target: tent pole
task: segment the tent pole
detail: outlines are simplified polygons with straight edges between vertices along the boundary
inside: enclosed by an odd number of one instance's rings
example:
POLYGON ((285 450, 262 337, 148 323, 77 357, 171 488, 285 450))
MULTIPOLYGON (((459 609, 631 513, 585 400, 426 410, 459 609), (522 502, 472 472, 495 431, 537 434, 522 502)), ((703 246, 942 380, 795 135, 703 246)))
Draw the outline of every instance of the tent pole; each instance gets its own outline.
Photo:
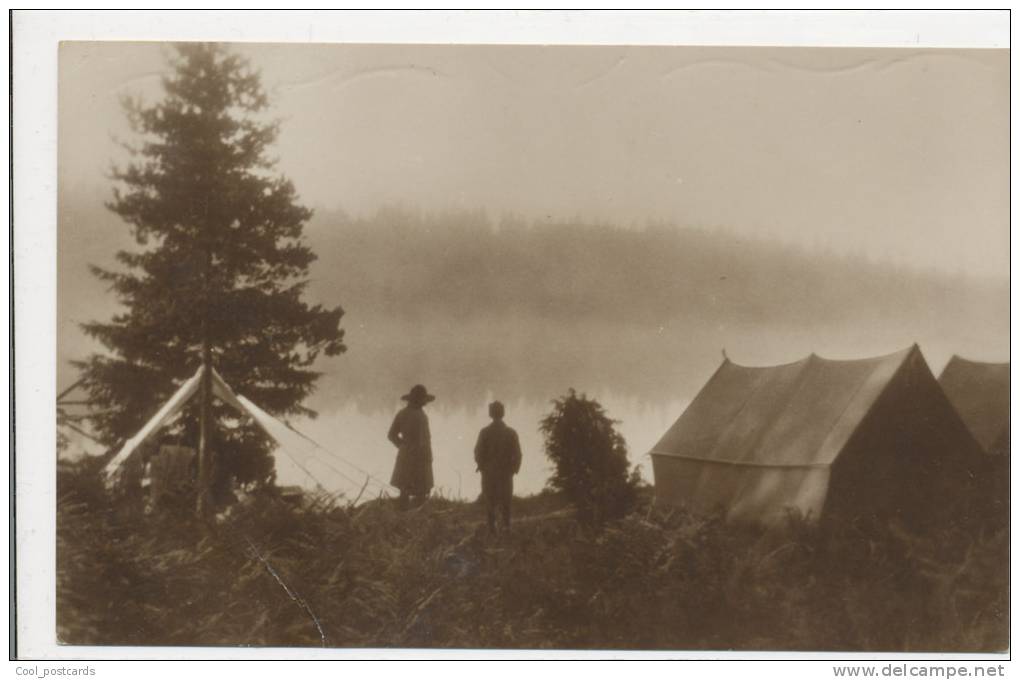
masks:
POLYGON ((202 281, 203 285, 202 295, 203 312, 201 322, 202 362, 202 373, 200 381, 199 395, 200 401, 199 430, 197 514, 200 518, 207 517, 211 508, 212 454, 209 449, 209 429, 211 425, 212 369, 211 345, 209 335, 210 297, 210 284, 212 265, 212 245, 206 245, 205 264, 202 281))
POLYGON ((203 348, 203 356, 202 373, 199 392, 200 403, 199 424, 198 465, 198 484, 197 513, 200 518, 207 516, 211 506, 210 500, 211 474, 212 463, 209 448, 209 431, 211 416, 211 371, 209 365, 209 350, 207 342, 203 348))

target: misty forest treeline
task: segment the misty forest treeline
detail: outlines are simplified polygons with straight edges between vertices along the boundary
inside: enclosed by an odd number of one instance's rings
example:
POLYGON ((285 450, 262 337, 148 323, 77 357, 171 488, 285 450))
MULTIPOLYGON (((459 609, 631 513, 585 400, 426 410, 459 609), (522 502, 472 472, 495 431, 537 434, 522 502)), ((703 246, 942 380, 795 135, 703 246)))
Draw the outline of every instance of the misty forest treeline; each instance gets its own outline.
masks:
POLYGON ((399 208, 387 208, 369 217, 353 218, 337 211, 314 216, 308 230, 322 261, 315 273, 319 290, 343 290, 352 303, 351 312, 416 319, 435 315, 463 319, 509 314, 571 322, 596 318, 618 322, 652 324, 681 317, 748 323, 825 323, 848 318, 878 323, 907 314, 926 321, 950 314, 996 322, 993 310, 1002 310, 1008 298, 1008 284, 899 267, 859 256, 811 253, 793 246, 751 238, 727 231, 657 226, 633 229, 571 221, 530 224, 516 217, 494 223, 479 211, 426 215, 399 208))
MULTIPOLYGON (((995 361, 1008 336, 1008 282, 908 269, 855 256, 818 253, 725 231, 667 226, 631 228, 569 220, 532 223, 519 219, 492 220, 479 210, 429 215, 393 207, 359 218, 319 209, 304 228, 308 244, 319 258, 309 271, 308 298, 326 302, 342 297, 348 323, 344 342, 353 350, 324 373, 308 406, 326 411, 352 401, 368 411, 392 409, 394 396, 429 375, 430 387, 443 393, 437 407, 482 405, 494 389, 502 400, 546 401, 572 387, 603 397, 609 392, 653 404, 693 395, 718 363, 721 347, 728 347, 735 362, 770 363, 795 360, 813 350, 837 358, 893 351, 918 341, 934 366, 954 352, 995 361)), ((100 218, 84 210, 74 213, 82 225, 96 225, 100 218)))
POLYGON ((319 260, 312 269, 309 296, 325 300, 341 291, 350 323, 347 341, 353 352, 322 379, 312 405, 326 409, 349 400, 370 411, 391 408, 393 396, 425 375, 442 396, 436 407, 481 405, 493 389, 504 399, 545 403, 571 386, 602 398, 610 393, 652 404, 692 396, 719 362, 721 347, 730 347, 736 362, 790 362, 812 351, 844 357, 890 352, 919 341, 930 358, 961 352, 984 356, 1008 337, 1008 283, 904 268, 855 256, 818 253, 724 231, 662 225, 636 229, 571 221, 529 223, 521 219, 489 220, 481 210, 428 215, 402 208, 387 208, 369 216, 352 217, 340 212, 317 212, 305 230, 319 260))

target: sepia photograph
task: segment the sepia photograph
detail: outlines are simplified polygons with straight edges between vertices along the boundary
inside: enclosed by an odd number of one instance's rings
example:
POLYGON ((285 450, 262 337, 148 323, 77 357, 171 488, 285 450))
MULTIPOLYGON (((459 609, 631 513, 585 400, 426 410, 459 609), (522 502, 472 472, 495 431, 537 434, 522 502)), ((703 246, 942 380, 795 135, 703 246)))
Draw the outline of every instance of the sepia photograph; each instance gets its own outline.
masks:
POLYGON ((215 41, 61 40, 57 54, 56 187, 55 450, 33 452, 55 460, 55 643, 69 652, 79 647, 910 653, 1008 653, 1010 646, 1010 56, 1008 48, 243 41, 215 41))

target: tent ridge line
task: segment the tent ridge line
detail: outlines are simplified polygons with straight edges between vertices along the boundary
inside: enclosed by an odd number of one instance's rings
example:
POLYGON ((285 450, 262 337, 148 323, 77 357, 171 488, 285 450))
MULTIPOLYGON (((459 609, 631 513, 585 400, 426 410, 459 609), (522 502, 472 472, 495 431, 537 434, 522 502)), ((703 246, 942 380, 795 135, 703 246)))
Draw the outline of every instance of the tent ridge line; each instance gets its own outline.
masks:
POLYGON ((688 455, 652 450, 649 455, 688 460, 707 463, 714 463, 724 465, 771 468, 831 468, 831 463, 770 463, 751 461, 741 461, 729 459, 723 459, 688 455))
MULTIPOLYGON (((890 359, 899 354, 907 355, 912 349, 920 347, 915 343, 907 347, 883 354, 851 359, 834 359, 811 352, 802 358, 792 361, 774 364, 743 364, 735 362, 727 357, 723 363, 729 363, 735 367, 747 369, 761 369, 784 368, 813 359, 824 363, 835 364, 844 364, 870 362, 879 362, 890 359)), ((972 363, 982 363, 997 364, 1000 362, 983 362, 977 361, 972 363)), ((953 355, 954 358, 959 358, 965 361, 971 361, 957 355, 953 355)))
POLYGON ((947 367, 954 362, 966 364, 971 364, 984 367, 1007 368, 1010 366, 1011 361, 991 361, 970 359, 961 355, 953 354, 946 365, 947 367))

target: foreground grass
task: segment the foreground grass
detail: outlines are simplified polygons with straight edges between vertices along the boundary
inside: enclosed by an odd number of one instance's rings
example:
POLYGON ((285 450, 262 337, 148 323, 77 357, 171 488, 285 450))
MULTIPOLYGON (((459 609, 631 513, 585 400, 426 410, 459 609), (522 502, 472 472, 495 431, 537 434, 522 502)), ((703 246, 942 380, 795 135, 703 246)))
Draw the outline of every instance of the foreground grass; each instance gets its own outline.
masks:
POLYGON ((887 528, 815 530, 794 522, 783 530, 765 531, 653 506, 646 499, 636 512, 595 532, 579 526, 557 496, 546 494, 514 501, 517 521, 512 537, 488 538, 479 506, 438 499, 403 514, 385 500, 350 508, 299 507, 266 497, 211 528, 184 515, 152 517, 109 503, 90 474, 63 474, 59 486, 57 538, 57 639, 66 644, 503 648, 969 651, 1004 650, 1008 645, 1008 530, 948 531, 925 539, 887 528))

